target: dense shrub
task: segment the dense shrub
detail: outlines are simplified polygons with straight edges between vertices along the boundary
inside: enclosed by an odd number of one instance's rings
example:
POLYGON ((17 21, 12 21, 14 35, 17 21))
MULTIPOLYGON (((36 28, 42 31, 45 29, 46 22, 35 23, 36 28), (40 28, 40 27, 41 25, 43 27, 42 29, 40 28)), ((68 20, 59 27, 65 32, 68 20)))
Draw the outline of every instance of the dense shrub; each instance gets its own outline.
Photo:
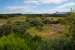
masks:
POLYGON ((25 43, 24 39, 20 38, 21 37, 16 37, 13 35, 9 35, 7 36, 3 36, 0 40, 0 50, 29 50, 29 48, 25 43))
POLYGON ((39 45, 41 41, 38 37, 36 40, 35 42, 35 37, 29 36, 31 35, 27 35, 25 36, 27 37, 23 38, 20 37, 15 35, 15 34, 11 34, 7 36, 2 36, 4 37, 0 38, 0 50, 36 50, 39 45), (38 39, 38 40, 37 41, 37 39, 38 39), (40 41, 40 42, 39 43, 39 41, 40 41))
POLYGON ((17 33, 21 35, 23 35, 25 33, 25 29, 24 25, 20 24, 18 25, 14 25, 13 30, 13 32, 17 33))
POLYGON ((69 23, 71 27, 69 31, 71 38, 66 39, 64 36, 64 38, 60 37, 62 38, 59 37, 58 39, 51 39, 47 40, 43 39, 40 37, 36 35, 37 36, 31 36, 30 33, 28 33, 25 31, 31 27, 35 27, 40 29, 40 27, 41 29, 44 24, 44 23, 45 22, 45 23, 50 21, 45 21, 43 22, 41 19, 32 18, 27 20, 23 22, 16 22, 13 26, 9 21, 8 23, 1 26, 0 29, 0 37, 1 35, 0 40, 0 50, 75 50, 75 21, 74 14, 73 16, 67 17, 64 19, 64 23, 62 19, 60 22, 64 24, 65 23, 67 22, 68 25, 69 23), (70 31, 71 29, 71 33, 70 31), (21 36, 18 36, 19 35, 21 36))
POLYGON ((5 35, 9 35, 7 34, 11 33, 12 29, 11 25, 7 24, 3 24, 5 25, 0 26, 0 36, 5 35))
POLYGON ((30 26, 35 26, 35 27, 39 26, 43 26, 42 20, 37 18, 29 18, 31 19, 27 19, 27 23, 28 22, 32 25, 30 26))

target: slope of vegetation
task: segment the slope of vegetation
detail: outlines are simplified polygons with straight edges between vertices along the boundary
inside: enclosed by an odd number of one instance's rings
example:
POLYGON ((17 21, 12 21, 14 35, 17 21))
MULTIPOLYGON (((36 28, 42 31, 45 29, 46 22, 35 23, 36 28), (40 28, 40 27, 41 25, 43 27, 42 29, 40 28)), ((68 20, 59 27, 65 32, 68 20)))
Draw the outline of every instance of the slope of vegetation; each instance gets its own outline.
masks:
POLYGON ((26 16, 28 17, 24 16, 16 17, 12 17, 4 19, 1 18, 1 20, 6 20, 4 24, 3 25, 1 21, 2 26, 1 24, 0 27, 0 50, 75 50, 75 46, 74 48, 75 44, 75 25, 74 27, 75 23, 75 15, 74 15, 75 13, 71 13, 73 12, 70 13, 65 15, 67 17, 44 17, 40 16, 40 15, 35 17, 35 14, 33 18, 33 14, 31 17, 26 16))

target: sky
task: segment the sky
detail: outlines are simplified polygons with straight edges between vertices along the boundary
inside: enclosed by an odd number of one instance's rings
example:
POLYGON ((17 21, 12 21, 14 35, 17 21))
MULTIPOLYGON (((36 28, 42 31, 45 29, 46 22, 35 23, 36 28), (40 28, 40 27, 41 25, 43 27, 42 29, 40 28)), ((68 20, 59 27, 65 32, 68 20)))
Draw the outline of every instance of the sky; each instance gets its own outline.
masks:
POLYGON ((71 8, 75 9, 75 0, 0 0, 0 13, 22 13, 27 14, 34 13, 32 14, 41 13, 49 13, 62 12, 66 12, 70 11, 71 8))

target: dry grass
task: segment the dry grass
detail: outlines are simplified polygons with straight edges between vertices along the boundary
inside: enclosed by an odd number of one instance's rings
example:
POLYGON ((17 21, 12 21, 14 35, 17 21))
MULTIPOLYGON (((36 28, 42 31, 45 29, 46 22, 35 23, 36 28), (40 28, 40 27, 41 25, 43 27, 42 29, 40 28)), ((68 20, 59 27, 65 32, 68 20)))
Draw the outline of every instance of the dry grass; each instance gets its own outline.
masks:
MULTIPOLYGON (((55 38, 60 36, 64 36, 64 32, 68 32, 68 31, 65 25, 57 25, 57 29, 55 30, 55 27, 54 26, 46 25, 43 27, 43 30, 39 31, 35 27, 32 27, 26 31, 32 34, 31 35, 35 36, 35 35, 37 35, 44 38, 55 38), (52 27, 54 27, 53 29, 52 27), (59 32, 58 30, 60 30, 59 32), (57 30, 57 29, 59 29, 57 30)), ((8 19, 0 19, 0 24, 3 24, 6 23, 7 21, 11 21, 13 23, 17 21, 25 21, 26 17, 23 16, 20 16, 20 17, 13 17, 8 19)), ((57 19, 61 17, 56 18, 57 19)))
MULTIPOLYGON (((61 26, 62 27, 61 32, 57 31, 55 31, 50 27, 52 26, 46 26, 46 24, 43 28, 43 30, 39 31, 34 27, 32 27, 26 31, 28 32, 32 35, 34 36, 37 35, 43 38, 53 38, 64 37, 65 36, 64 32, 65 30, 66 32, 65 27, 64 25, 57 26, 60 27, 61 26)), ((67 29, 67 28, 66 27, 66 29, 67 29)))

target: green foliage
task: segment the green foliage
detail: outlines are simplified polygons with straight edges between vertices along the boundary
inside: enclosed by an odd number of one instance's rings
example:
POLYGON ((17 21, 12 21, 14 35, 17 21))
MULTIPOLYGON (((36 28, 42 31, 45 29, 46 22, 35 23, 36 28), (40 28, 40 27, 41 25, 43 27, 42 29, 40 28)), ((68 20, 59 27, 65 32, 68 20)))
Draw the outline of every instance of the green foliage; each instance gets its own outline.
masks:
POLYGON ((32 25, 30 26, 35 26, 35 27, 39 26, 43 26, 42 20, 38 18, 28 18, 27 21, 28 22, 32 25))
POLYGON ((11 28, 12 30, 11 26, 12 25, 6 24, 5 24, 1 26, 0 29, 0 36, 5 35, 7 35, 12 31, 11 28))
POLYGON ((0 50, 36 50, 37 48, 37 46, 38 48, 41 41, 38 37, 33 37, 29 35, 28 36, 27 34, 25 38, 22 38, 13 34, 11 34, 7 36, 2 36, 4 37, 0 38, 0 50))
POLYGON ((68 44, 67 45, 68 47, 69 45, 71 49, 69 50, 75 50, 75 46, 74 48, 75 42, 74 43, 75 39, 75 13, 71 12, 72 13, 69 13, 65 19, 66 24, 70 25, 69 26, 69 32, 71 37, 70 41, 72 41, 68 44))
POLYGON ((20 23, 17 22, 13 27, 13 32, 17 33, 21 35, 24 35, 25 31, 25 29, 24 24, 19 22, 20 23))
POLYGON ((36 27, 37 30, 42 30, 42 28, 44 25, 43 21, 40 17, 36 17, 32 18, 34 17, 30 17, 26 19, 26 22, 29 23, 30 27, 36 27))
POLYGON ((0 15, 0 18, 4 19, 8 19, 10 17, 6 15, 0 15))
POLYGON ((0 40, 0 50, 30 50, 26 44, 25 43, 24 39, 20 38, 21 37, 16 37, 13 35, 9 35, 7 36, 3 36, 0 40))
MULTIPOLYGON (((20 22, 16 22, 13 24, 12 25, 10 21, 9 21, 5 24, 0 27, 0 37, 1 35, 0 40, 0 50, 75 50, 74 46, 75 48, 75 16, 73 12, 72 14, 68 14, 67 18, 66 16, 65 19, 59 20, 61 19, 57 20, 62 24, 66 24, 70 26, 69 30, 70 28, 69 33, 68 32, 67 36, 67 38, 63 37, 65 38, 60 37, 57 39, 51 39, 47 40, 43 39, 40 37, 36 35, 37 36, 31 36, 30 33, 27 32, 27 29, 31 29, 29 28, 33 27, 31 28, 35 27, 39 30, 45 25, 47 25, 44 23, 49 22, 51 21, 49 20, 46 21, 41 19, 42 18, 36 18, 38 17, 33 18, 33 16, 31 17, 27 17, 26 21, 20 22), (68 36, 68 34, 69 34, 71 34, 69 36, 71 37, 70 39, 68 36)), ((65 35, 66 37, 66 34, 65 35)))

